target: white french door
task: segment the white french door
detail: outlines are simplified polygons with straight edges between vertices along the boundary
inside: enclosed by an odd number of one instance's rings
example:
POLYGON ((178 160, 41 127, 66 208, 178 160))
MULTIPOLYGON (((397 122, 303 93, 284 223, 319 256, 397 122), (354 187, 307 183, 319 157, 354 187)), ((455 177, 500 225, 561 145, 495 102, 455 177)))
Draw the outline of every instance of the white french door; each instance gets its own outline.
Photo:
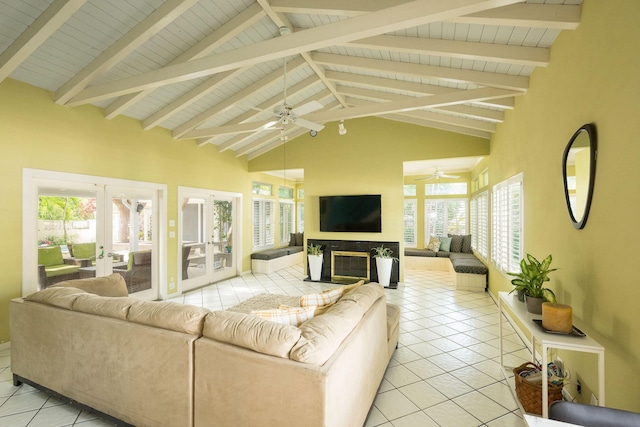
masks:
POLYGON ((115 272, 123 276, 130 294, 140 299, 158 299, 164 296, 159 287, 167 273, 160 260, 166 257, 166 248, 160 238, 167 208, 160 208, 166 199, 166 189, 164 185, 38 170, 24 169, 23 177, 23 296, 54 283, 59 278, 49 277, 38 266, 41 249, 48 248, 61 249, 65 264, 73 264, 78 267, 69 278, 103 277, 115 272), (64 213, 60 213, 61 205, 64 213))
POLYGON ((237 225, 240 215, 241 195, 236 193, 181 187, 178 189, 179 199, 179 244, 180 288, 183 292, 212 283, 236 276, 239 272, 238 259, 237 254, 242 252, 239 247, 240 238, 237 225))

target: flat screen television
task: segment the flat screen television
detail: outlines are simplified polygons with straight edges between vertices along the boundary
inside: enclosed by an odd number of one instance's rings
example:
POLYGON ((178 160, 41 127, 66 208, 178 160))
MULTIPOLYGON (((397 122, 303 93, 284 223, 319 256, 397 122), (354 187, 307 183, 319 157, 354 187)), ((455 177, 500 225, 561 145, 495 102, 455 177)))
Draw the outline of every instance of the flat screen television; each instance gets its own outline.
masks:
POLYGON ((319 200, 320 204, 320 231, 327 232, 381 232, 381 195, 348 195, 344 196, 320 196, 319 200))

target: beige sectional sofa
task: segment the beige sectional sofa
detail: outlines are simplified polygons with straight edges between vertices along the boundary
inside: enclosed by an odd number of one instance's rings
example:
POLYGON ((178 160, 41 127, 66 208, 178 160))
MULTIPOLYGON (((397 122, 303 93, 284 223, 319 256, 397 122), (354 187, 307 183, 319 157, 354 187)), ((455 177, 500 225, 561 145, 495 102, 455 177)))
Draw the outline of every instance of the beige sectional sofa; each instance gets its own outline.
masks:
POLYGON ((396 306, 387 305, 382 287, 376 284, 363 285, 349 292, 323 314, 296 327, 272 322, 252 315, 226 311, 211 312, 201 308, 169 302, 146 302, 127 297, 125 284, 119 274, 105 278, 71 281, 10 302, 12 367, 15 383, 25 382, 65 397, 128 424, 139 426, 357 426, 363 424, 398 339, 399 312, 396 306))

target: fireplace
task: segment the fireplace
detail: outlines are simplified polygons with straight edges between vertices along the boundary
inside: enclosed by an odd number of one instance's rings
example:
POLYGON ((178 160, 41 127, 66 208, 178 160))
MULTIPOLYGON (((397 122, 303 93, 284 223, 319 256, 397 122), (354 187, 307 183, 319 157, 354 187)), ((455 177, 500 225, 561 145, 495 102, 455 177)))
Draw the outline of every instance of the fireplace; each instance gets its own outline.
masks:
POLYGON ((344 251, 331 251, 331 280, 334 282, 340 282, 345 281, 349 282, 353 279, 357 280, 361 279, 365 279, 367 282, 370 281, 370 255, 366 252, 344 251))
MULTIPOLYGON (((307 244, 321 245, 323 252, 323 263, 320 281, 330 283, 334 282, 343 283, 352 283, 361 279, 378 282, 376 260, 373 256, 373 249, 382 245, 386 248, 390 248, 395 256, 399 257, 400 246, 399 242, 379 241, 361 241, 318 239, 308 239, 307 244), (334 253, 339 254, 334 257, 334 253)), ((393 262, 389 288, 397 288, 399 277, 400 262, 393 262)))

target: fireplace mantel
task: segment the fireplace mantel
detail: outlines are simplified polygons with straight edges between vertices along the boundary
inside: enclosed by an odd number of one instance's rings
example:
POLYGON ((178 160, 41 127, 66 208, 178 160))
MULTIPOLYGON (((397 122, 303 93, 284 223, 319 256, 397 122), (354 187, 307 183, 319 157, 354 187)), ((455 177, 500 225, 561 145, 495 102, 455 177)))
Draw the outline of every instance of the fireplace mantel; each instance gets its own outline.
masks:
MULTIPOLYGON (((321 282, 332 282, 332 251, 361 252, 365 252, 370 254, 371 258, 369 275, 372 282, 378 282, 376 263, 376 259, 373 257, 374 253, 373 249, 382 245, 389 248, 393 251, 393 255, 399 258, 399 242, 379 241, 350 240, 307 239, 307 244, 321 245, 323 252, 323 264, 321 278, 321 282)), ((399 281, 399 261, 393 263, 391 278, 389 288, 396 288, 399 281)))

